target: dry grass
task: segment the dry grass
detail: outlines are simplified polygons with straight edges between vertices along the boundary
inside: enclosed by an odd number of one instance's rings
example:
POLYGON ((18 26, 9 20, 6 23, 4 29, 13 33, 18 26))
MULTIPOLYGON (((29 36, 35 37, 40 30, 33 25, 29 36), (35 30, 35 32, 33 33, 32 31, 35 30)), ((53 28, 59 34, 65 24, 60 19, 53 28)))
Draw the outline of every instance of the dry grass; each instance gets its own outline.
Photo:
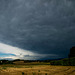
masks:
POLYGON ((75 66, 57 66, 43 65, 0 65, 0 75, 75 75, 75 66))

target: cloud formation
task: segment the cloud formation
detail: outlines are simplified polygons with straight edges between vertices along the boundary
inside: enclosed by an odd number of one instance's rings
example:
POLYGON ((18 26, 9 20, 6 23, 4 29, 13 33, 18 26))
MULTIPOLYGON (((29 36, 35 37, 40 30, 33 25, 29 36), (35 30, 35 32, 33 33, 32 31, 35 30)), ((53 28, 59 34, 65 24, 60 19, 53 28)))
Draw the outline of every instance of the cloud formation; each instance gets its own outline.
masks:
POLYGON ((49 57, 47 56, 54 57, 52 56, 57 57, 55 56, 59 57, 57 55, 53 54, 39 54, 32 52, 28 50, 24 50, 17 47, 15 47, 1 43, 0 44, 0 54, 2 53, 3 53, 1 57, 1 54, 0 57, 0 59, 19 59, 32 60, 39 59, 45 57, 49 57), (4 53, 5 55, 4 57, 3 55, 4 53))
MULTIPOLYGON (((12 47, 17 47, 22 49, 25 50, 29 50, 31 52, 39 54, 55 54, 61 57, 67 57, 68 53, 69 53, 69 49, 73 46, 75 46, 75 14, 75 1, 73 0, 0 0, 0 39, 1 43, 5 43, 6 44, 14 46, 12 47)), ((13 51, 16 53, 14 49, 13 51)))

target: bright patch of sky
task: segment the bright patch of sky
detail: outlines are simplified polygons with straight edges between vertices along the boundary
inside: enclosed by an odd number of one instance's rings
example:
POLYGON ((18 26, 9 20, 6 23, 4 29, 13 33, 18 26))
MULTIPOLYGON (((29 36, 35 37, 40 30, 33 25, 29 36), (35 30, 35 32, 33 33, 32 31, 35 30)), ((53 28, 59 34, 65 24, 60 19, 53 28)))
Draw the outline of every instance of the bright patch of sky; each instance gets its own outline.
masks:
POLYGON ((24 50, 20 48, 11 46, 6 44, 0 43, 0 59, 19 59, 32 60, 38 59, 50 56, 51 57, 55 57, 53 56, 57 57, 55 56, 59 57, 57 55, 53 54, 39 54, 32 52, 28 50, 24 50))

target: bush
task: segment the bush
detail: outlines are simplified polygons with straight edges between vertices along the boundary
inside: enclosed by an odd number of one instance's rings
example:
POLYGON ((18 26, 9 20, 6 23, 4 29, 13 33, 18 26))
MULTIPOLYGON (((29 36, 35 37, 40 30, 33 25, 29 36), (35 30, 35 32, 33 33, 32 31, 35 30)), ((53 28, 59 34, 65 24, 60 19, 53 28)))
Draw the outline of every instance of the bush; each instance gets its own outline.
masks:
POLYGON ((59 60, 55 60, 50 62, 51 65, 56 65, 69 66, 75 66, 75 58, 67 58, 65 59, 59 60))

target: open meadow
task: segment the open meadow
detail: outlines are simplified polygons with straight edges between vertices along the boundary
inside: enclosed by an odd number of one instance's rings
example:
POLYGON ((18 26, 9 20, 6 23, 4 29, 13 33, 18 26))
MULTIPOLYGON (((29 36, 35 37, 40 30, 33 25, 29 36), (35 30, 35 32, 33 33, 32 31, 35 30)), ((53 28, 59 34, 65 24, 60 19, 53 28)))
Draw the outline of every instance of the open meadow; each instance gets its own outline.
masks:
POLYGON ((58 66, 44 65, 29 65, 31 64, 27 65, 18 65, 10 64, 6 64, 4 65, 0 65, 0 75, 75 75, 75 66, 58 66))

